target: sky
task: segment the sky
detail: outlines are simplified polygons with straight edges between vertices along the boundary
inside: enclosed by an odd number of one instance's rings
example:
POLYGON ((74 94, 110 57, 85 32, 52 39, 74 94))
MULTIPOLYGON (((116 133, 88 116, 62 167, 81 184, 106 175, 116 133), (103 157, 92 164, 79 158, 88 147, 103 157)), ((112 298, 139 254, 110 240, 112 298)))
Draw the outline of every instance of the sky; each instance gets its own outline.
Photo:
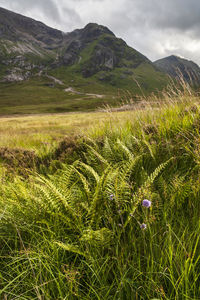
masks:
POLYGON ((116 36, 125 40, 127 44, 139 51, 153 61, 166 56, 174 54, 192 60, 200 65, 200 0, 0 0, 0 6, 43 22, 47 25, 61 30, 65 32, 69 32, 75 29, 84 27, 87 23, 94 22, 106 26, 115 33, 116 36))

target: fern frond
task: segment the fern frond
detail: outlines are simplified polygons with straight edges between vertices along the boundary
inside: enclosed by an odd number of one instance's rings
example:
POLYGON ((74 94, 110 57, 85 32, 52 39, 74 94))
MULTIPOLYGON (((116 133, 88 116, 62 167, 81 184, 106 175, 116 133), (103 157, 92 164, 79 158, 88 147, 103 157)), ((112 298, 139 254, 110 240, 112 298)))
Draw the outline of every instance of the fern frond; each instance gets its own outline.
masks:
POLYGON ((80 255, 86 257, 87 257, 86 253, 85 253, 81 251, 80 250, 78 247, 71 244, 64 243, 60 242, 53 242, 61 248, 69 252, 80 255))
POLYGON ((98 217, 99 213, 97 207, 99 207, 101 204, 101 202, 99 201, 103 200, 103 190, 104 182, 106 181, 106 177, 108 177, 110 173, 111 169, 109 166, 103 173, 101 176, 99 181, 94 191, 93 198, 92 202, 91 202, 89 214, 91 217, 91 224, 93 224, 95 220, 96 225, 98 224, 97 220, 99 216, 98 217))
POLYGON ((82 183, 84 188, 84 192, 85 192, 89 201, 91 194, 90 185, 88 181, 84 175, 82 174, 75 168, 75 170, 78 176, 78 180, 82 183))
POLYGON ((42 184, 43 187, 41 187, 41 185, 36 185, 40 191, 42 191, 44 195, 45 195, 52 205, 53 207, 54 205, 57 209, 61 204, 65 207, 66 211, 68 211, 73 218, 76 218, 76 214, 68 202, 68 197, 70 196, 71 192, 70 190, 67 190, 67 192, 63 193, 59 189, 54 183, 46 178, 43 177, 39 175, 37 179, 38 183, 42 184))
POLYGON ((142 140, 143 144, 147 147, 146 148, 150 154, 150 155, 154 161, 155 159, 155 157, 153 148, 150 144, 146 139, 144 139, 142 140))
POLYGON ((98 174, 94 169, 95 168, 93 168, 89 165, 82 162, 79 162, 75 165, 80 168, 81 168, 82 171, 86 171, 86 175, 87 175, 91 174, 94 179, 95 179, 96 183, 98 183, 99 179, 100 178, 98 174))
POLYGON ((165 162, 159 165, 154 171, 154 172, 150 174, 150 175, 146 181, 143 185, 143 187, 147 187, 151 184, 153 183, 156 178, 164 169, 174 158, 173 157, 171 158, 165 162))
POLYGON ((104 247, 109 245, 111 241, 113 236, 113 232, 107 228, 102 228, 99 230, 86 229, 83 233, 80 239, 80 241, 86 243, 90 243, 91 245, 104 247))
POLYGON ((124 154, 130 161, 134 159, 134 155, 133 154, 126 146, 121 140, 117 139, 117 145, 120 146, 121 149, 124 154))
POLYGON ((99 153, 92 147, 89 145, 87 145, 87 146, 89 150, 90 155, 95 157, 98 161, 107 167, 110 165, 108 161, 99 153))

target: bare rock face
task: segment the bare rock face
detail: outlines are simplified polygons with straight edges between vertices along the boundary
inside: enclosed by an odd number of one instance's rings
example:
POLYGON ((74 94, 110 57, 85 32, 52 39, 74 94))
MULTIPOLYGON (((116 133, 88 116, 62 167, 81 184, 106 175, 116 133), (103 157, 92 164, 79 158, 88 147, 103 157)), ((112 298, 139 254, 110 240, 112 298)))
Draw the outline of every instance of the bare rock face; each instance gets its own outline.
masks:
POLYGON ((77 62, 78 60, 79 53, 82 47, 82 44, 80 40, 74 39, 76 40, 72 40, 71 44, 70 42, 64 54, 63 59, 63 63, 66 65, 71 65, 77 62))
POLYGON ((89 77, 97 73, 102 70, 107 71, 114 69, 117 64, 117 57, 116 57, 114 52, 112 49, 106 48, 102 46, 98 45, 95 49, 90 61, 83 65, 82 69, 82 73, 84 77, 89 77))
POLYGON ((29 71, 23 71, 22 69, 18 68, 13 68, 9 70, 8 70, 6 75, 3 77, 2 82, 15 82, 27 80, 31 76, 31 72, 29 71))

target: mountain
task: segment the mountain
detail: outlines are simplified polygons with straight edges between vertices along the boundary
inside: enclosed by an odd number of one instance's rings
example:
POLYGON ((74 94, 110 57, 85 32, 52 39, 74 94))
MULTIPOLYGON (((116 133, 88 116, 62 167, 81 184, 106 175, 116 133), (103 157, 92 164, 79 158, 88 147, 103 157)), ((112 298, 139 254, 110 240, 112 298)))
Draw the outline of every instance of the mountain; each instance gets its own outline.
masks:
MULTIPOLYGON (((47 103, 51 103, 51 108, 54 112, 53 103, 54 99, 60 99, 58 110, 74 109, 74 101, 71 109, 69 104, 62 105, 63 99, 79 99, 85 97, 89 101, 85 101, 87 108, 107 102, 117 93, 118 89, 125 89, 136 94, 141 93, 141 89, 145 95, 157 89, 162 89, 166 84, 166 75, 159 71, 150 60, 140 53, 127 45, 125 41, 115 36, 113 32, 104 26, 93 23, 87 24, 84 28, 75 30, 69 33, 65 33, 59 30, 51 28, 40 22, 13 12, 0 7, 0 105, 5 102, 11 106, 13 101, 17 107, 20 100, 22 105, 29 105, 37 102, 41 106, 44 101, 44 111, 46 111, 47 103)), ((75 109, 79 109, 82 104, 77 102, 75 109)))
POLYGON ((178 56, 172 55, 161 59, 160 59, 154 62, 154 65, 161 71, 166 73, 172 77, 177 78, 183 77, 187 82, 199 85, 200 81, 200 68, 197 64, 192 61, 180 57, 178 56))
POLYGON ((0 74, 3 81, 20 81, 28 78, 44 68, 50 62, 56 60, 56 52, 63 44, 63 33, 60 31, 49 27, 42 23, 7 10, 0 7, 0 56, 1 70, 0 74))

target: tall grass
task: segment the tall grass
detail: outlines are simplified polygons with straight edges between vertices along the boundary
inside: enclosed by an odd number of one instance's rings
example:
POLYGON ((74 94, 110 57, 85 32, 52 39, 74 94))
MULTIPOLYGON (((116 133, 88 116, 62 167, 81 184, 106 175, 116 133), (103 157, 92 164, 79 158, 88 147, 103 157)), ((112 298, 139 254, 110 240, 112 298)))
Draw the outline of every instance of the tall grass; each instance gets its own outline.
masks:
POLYGON ((79 147, 75 148, 70 163, 68 157, 60 163, 61 168, 44 176, 34 169, 28 178, 16 175, 7 177, 5 168, 1 173, 0 202, 0 286, 2 299, 134 299, 186 299, 195 300, 200 299, 200 241, 199 201, 200 191, 199 181, 200 151, 199 144, 200 110, 199 99, 185 89, 184 93, 174 95, 175 101, 169 93, 165 95, 167 101, 155 108, 151 107, 134 112, 110 113, 110 117, 104 126, 96 126, 84 137, 77 140, 79 147), (152 203, 150 208, 142 207, 143 199, 149 199, 152 203), (143 223, 148 227, 141 229, 143 223))

